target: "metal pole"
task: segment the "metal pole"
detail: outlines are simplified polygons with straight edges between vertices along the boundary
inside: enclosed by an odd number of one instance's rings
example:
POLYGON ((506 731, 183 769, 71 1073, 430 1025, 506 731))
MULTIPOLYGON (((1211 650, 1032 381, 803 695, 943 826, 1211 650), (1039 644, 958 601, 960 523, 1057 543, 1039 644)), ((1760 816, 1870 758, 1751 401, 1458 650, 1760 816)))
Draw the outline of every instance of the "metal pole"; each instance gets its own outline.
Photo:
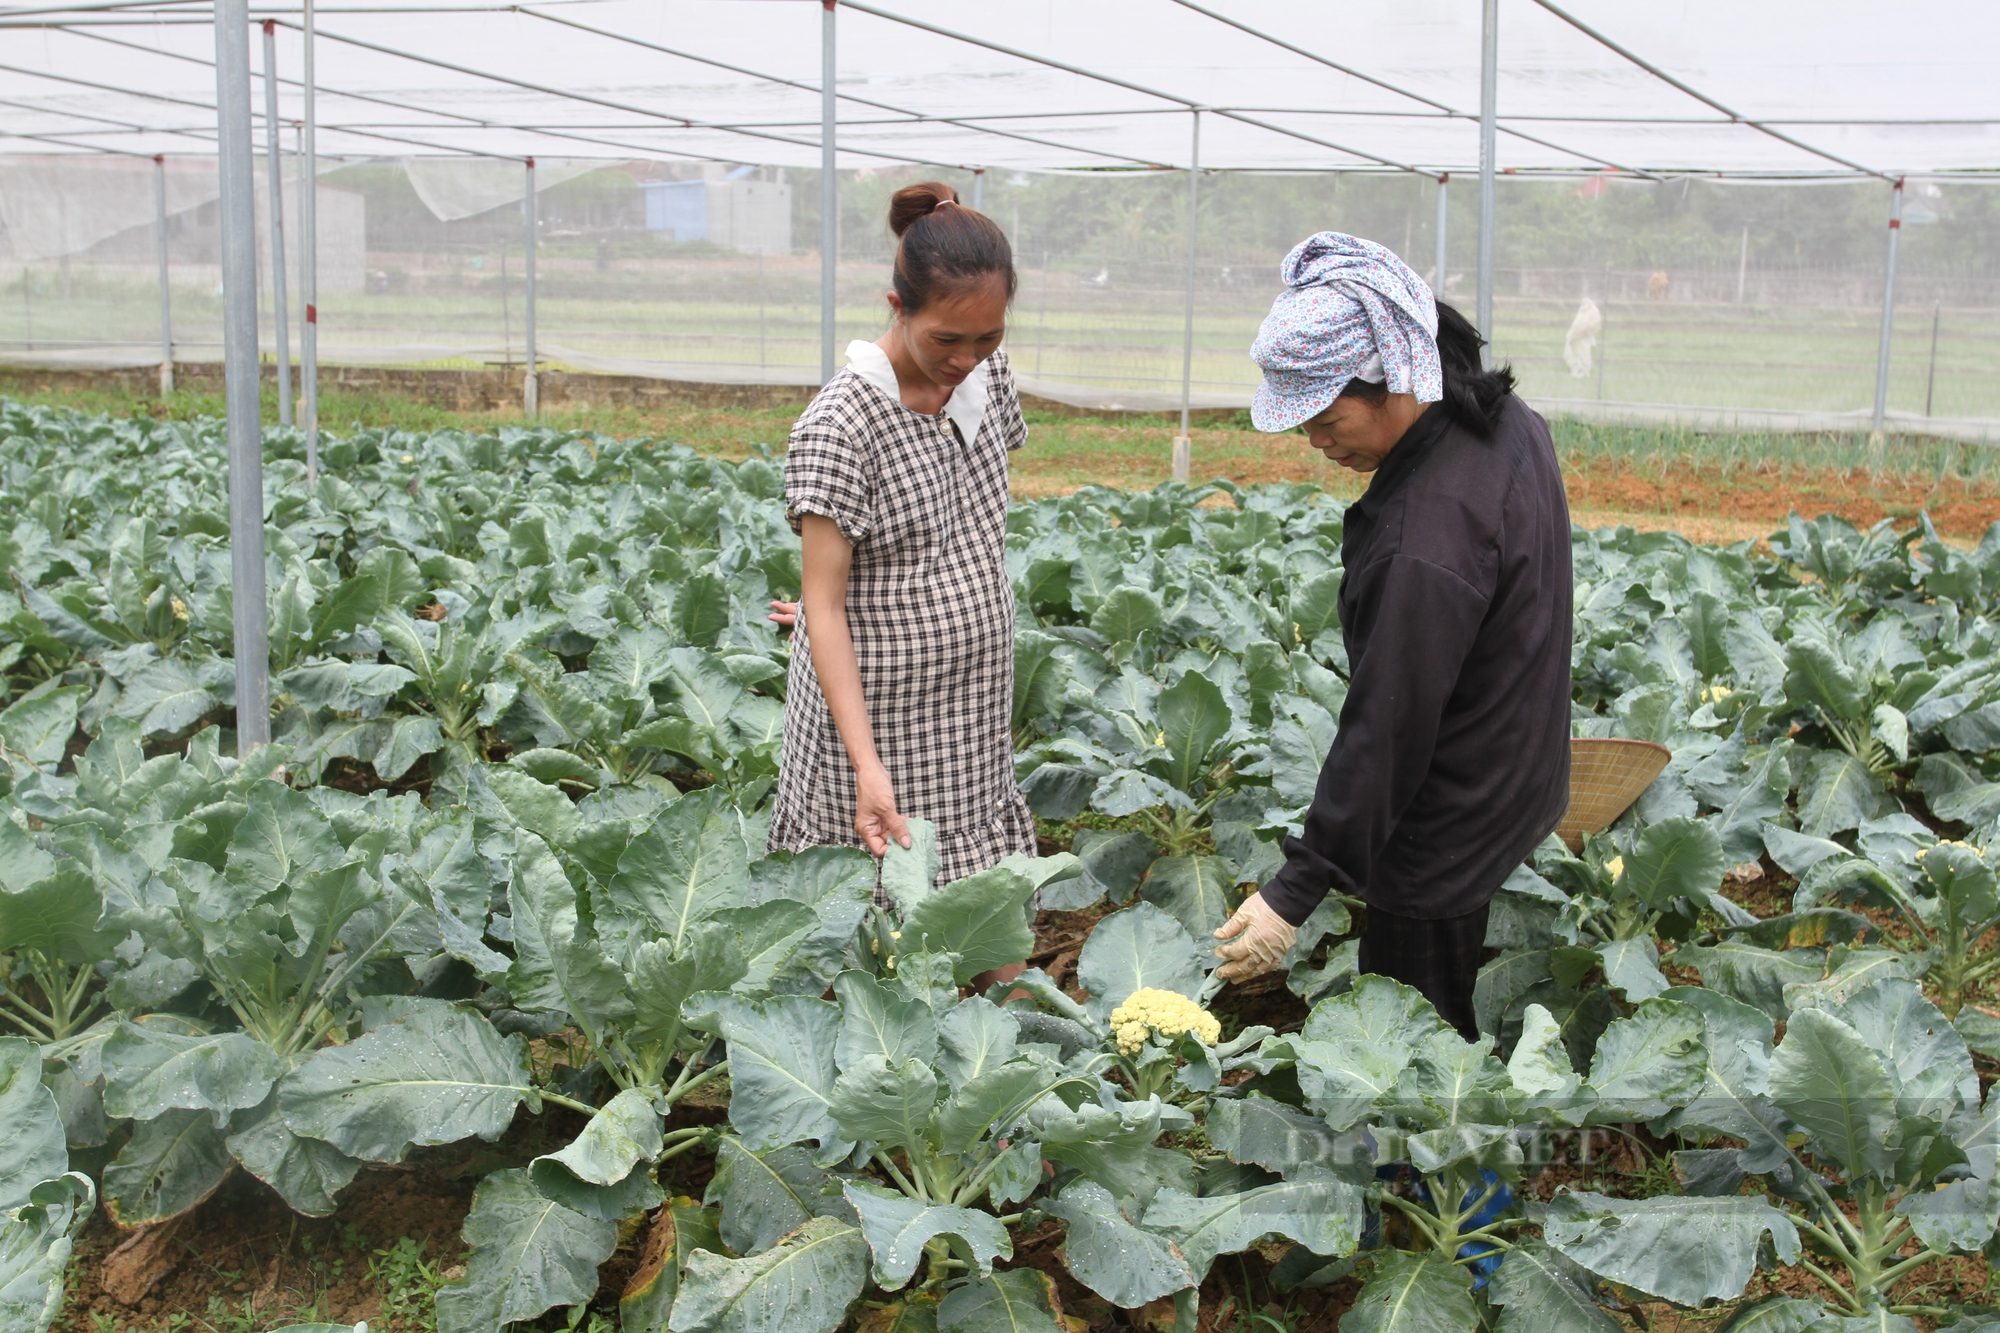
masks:
POLYGON ((535 330, 537 229, 534 157, 527 157, 526 162, 526 190, 523 207, 525 226, 525 372, 523 394, 524 413, 531 418, 538 416, 538 388, 536 364, 536 335, 535 330))
POLYGON ((164 400, 174 392, 171 308, 170 294, 166 189, 163 155, 155 155, 157 212, 156 239, 161 327, 161 357, 159 367, 159 393, 164 400))
POLYGON ((308 488, 316 485, 319 470, 318 429, 316 271, 316 192, 315 29, 314 0, 303 0, 303 96, 302 163, 300 193, 302 327, 301 331, 301 389, 306 445, 308 488))
POLYGON ((1941 307, 1941 301, 1934 303, 1934 313, 1927 379, 1925 414, 1926 418, 1931 417, 1934 399, 1935 376, 1941 307))
POLYGON ((1437 183, 1436 235, 1435 240, 1436 254, 1433 277, 1433 295, 1441 299, 1444 295, 1447 279, 1448 189, 1449 173, 1440 173, 1437 183))
POLYGON ((1190 409, 1195 291, 1196 248, 1198 235, 1198 186, 1200 174, 1200 109, 1192 110, 1191 163, 1188 175, 1188 232, 1186 262, 1186 294, 1184 328, 1183 389, 1179 433, 1172 442, 1172 475, 1175 482, 1188 482, 1191 465, 1190 409))
POLYGON ((972 185, 972 208, 976 211, 983 211, 983 193, 984 169, 975 169, 972 185))
POLYGON ((1878 448, 1883 444, 1894 304, 1898 237, 1900 231, 1904 181, 1899 177, 1893 184, 1885 270, 1885 281, 1878 353, 1877 375, 1870 446, 1878 448))
POLYGON ((838 227, 838 185, 836 173, 837 130, 836 125, 836 0, 822 0, 822 115, 821 134, 822 282, 821 301, 822 383, 830 381, 835 372, 836 300, 838 227))
POLYGON ((1747 273, 1748 224, 1743 227, 1739 261, 1739 271, 1736 295, 1736 303, 1741 304, 1745 296, 1747 273))
POLYGON ((279 425, 292 426, 293 414, 284 246, 283 242, 282 171, 275 49, 275 22, 267 19, 263 25, 263 74, 267 147, 270 249, 274 306, 278 417, 279 425))
POLYGON ((760 247, 758 251, 759 337, 759 358, 760 372, 765 370, 767 363, 766 313, 767 297, 764 250, 760 247))
POLYGON ((259 372, 258 362, 253 147, 249 63, 248 0, 214 0, 218 125, 219 207, 224 309, 224 341, 236 711, 238 757, 270 741, 259 372))
POLYGON ((1476 318, 1479 332, 1487 342, 1481 354, 1483 368, 1492 366, 1494 252, 1496 203, 1495 188, 1497 97, 1498 0, 1483 0, 1480 148, 1479 226, 1476 318))

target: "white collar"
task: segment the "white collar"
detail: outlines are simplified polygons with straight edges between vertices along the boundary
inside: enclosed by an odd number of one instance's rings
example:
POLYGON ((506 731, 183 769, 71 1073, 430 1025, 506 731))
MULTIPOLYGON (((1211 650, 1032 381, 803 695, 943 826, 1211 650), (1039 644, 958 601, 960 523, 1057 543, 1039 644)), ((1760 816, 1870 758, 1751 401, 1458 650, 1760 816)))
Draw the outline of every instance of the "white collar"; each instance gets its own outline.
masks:
MULTIPOLYGON (((969 444, 975 440, 986 409, 989 395, 986 361, 981 361, 967 378, 953 391, 944 408, 944 413, 957 427, 962 438, 969 444)), ((894 402, 902 403, 899 381, 887 353, 873 341, 853 340, 847 346, 848 369, 879 389, 894 402)))

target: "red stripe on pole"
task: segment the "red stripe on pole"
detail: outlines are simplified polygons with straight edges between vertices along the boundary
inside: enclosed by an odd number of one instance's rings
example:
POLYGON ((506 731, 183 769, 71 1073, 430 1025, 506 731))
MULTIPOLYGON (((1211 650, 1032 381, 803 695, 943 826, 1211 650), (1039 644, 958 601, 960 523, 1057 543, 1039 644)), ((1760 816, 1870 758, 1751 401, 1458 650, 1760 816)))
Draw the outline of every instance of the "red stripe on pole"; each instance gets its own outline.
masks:
POLYGON ((1890 230, 1899 230, 1901 224, 1900 219, 1896 219, 1892 218, 1889 223, 1890 230))
POLYGON ((317 314, 315 305, 308 303, 306 306, 306 319, 309 324, 317 324, 317 314))

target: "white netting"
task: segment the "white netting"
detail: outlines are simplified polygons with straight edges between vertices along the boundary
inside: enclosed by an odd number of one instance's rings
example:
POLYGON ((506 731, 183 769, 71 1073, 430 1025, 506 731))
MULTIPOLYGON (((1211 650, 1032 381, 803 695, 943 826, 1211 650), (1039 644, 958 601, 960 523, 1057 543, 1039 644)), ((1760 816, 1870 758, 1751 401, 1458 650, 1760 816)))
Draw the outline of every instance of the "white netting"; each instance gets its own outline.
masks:
MULTIPOLYGON (((1534 400, 1587 417, 1735 429, 1865 429, 1874 386, 1888 189, 1874 182, 1753 186, 1685 178, 1660 182, 1503 179, 1499 194, 1494 341, 1534 400), (1575 336, 1585 303, 1597 314, 1594 334, 1575 336)), ((538 164, 538 359, 584 371, 723 383, 815 384, 819 365, 819 193, 814 172, 569 161, 538 164)), ((511 365, 524 359, 522 168, 494 161, 325 162, 318 189, 321 360, 330 364, 511 365)), ((1008 343, 1025 388, 1050 399, 1096 409, 1171 409, 1180 403, 1187 272, 1185 175, 1093 176, 1005 173, 983 182, 983 205, 1014 239, 1021 282, 1008 343)), ((142 365, 159 360, 152 163, 47 158, 0 165, 0 358, 17 364, 142 365)), ((1429 278, 1435 267, 1435 185, 1412 177, 1223 173, 1203 179, 1191 399, 1196 407, 1246 406, 1258 377, 1245 352, 1275 290, 1277 261, 1296 240, 1320 227, 1347 229, 1387 243, 1429 278)), ((1905 209, 1889 392, 1892 421, 1967 438, 2000 437, 2000 194, 1981 184, 1912 182, 1905 209)), ((175 356, 206 361, 220 355, 213 162, 167 159, 175 356)), ((838 342, 880 333, 891 242, 881 219, 889 192, 918 172, 844 172, 838 342)), ((1445 298, 1472 308, 1475 190, 1452 184, 1445 298)), ((287 170, 289 264, 297 318, 297 182, 287 170)), ((261 160, 257 201, 263 271, 269 254, 261 160)))

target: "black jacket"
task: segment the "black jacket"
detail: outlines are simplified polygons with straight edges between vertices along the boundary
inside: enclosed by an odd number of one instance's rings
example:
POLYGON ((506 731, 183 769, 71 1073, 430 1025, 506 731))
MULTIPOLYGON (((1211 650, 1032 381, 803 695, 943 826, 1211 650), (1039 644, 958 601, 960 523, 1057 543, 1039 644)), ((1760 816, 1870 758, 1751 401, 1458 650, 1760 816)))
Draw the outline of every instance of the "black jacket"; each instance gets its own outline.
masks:
POLYGON ((1283 918, 1301 924, 1333 886, 1398 915, 1433 920, 1474 912, 1557 823, 1568 800, 1573 592, 1569 520, 1562 479, 1545 421, 1511 395, 1493 437, 1482 438, 1453 423, 1442 404, 1431 406, 1391 451, 1345 519, 1340 614, 1351 670, 1348 695, 1300 837, 1285 840, 1286 864, 1262 891, 1283 918))

